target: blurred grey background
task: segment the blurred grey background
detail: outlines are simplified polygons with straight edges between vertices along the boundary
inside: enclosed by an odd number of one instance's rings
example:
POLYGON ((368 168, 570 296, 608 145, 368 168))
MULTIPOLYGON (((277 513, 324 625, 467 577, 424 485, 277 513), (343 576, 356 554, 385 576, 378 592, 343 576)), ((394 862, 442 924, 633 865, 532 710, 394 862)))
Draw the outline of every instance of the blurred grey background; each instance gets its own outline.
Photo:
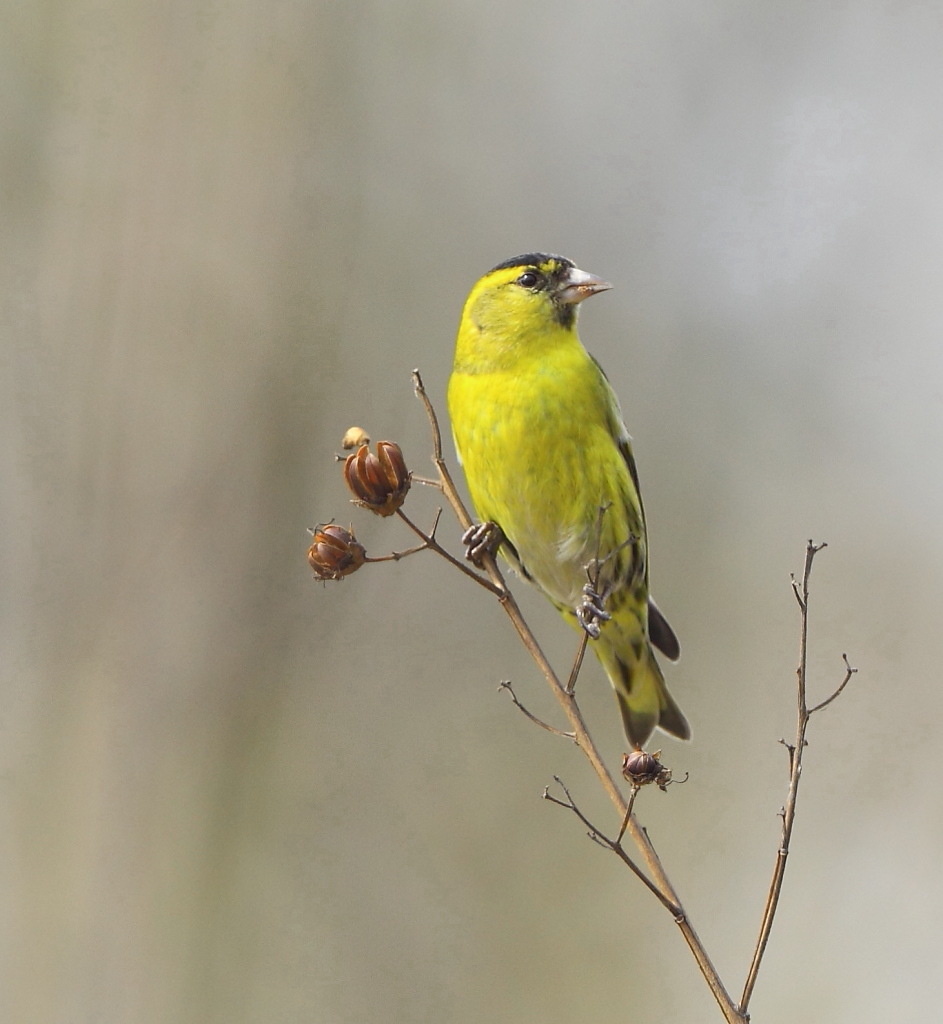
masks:
MULTIPOLYGON (((779 737, 791 735, 798 618, 789 585, 809 537, 830 542, 813 575, 812 695, 838 685, 843 650, 861 671, 840 702, 814 721, 783 904, 752 1008, 755 1022, 932 1020, 940 1007, 939 750, 943 517, 943 171, 941 17, 935 5, 896 3, 558 3, 138 2, 7 3, 2 15, 2 280, 0 632, 0 1018, 17 1024, 161 1022, 430 1022, 721 1019, 670 918, 565 812, 539 800, 555 772, 604 827, 612 814, 574 748, 529 725, 495 686, 506 677, 533 710, 554 718, 553 703, 495 603, 431 555, 369 568, 337 586, 314 583, 305 561, 306 527, 332 518, 351 523, 374 555, 412 543, 403 526, 353 509, 332 458, 348 425, 400 441, 415 472, 430 472, 428 429, 408 376, 418 365, 442 414, 454 331, 467 288, 498 260, 535 248, 561 252, 616 286, 583 310, 582 335, 617 387, 636 446, 652 534, 654 588, 685 646, 668 679, 695 726, 693 745, 664 740, 665 759, 688 784, 643 794, 639 810, 725 980, 740 993, 776 847, 787 774, 779 737)), ((593 661, 581 681, 585 711, 614 762, 623 748, 609 688, 593 661)), ((575 639, 538 597, 517 589, 552 658, 567 667, 575 639)), ((430 523, 436 495, 415 490, 409 508, 430 523)))

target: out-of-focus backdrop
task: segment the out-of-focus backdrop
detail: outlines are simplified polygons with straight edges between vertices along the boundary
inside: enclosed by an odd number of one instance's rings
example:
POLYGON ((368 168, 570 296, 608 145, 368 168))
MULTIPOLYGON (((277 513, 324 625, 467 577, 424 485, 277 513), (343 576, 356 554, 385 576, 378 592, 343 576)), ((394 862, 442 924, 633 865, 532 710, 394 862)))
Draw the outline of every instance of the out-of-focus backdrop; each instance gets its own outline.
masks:
MULTIPOLYGON (((814 723, 782 909, 752 1007, 756 1022, 918 1020, 938 1016, 941 814, 943 421, 943 24, 934 5, 716 2, 378 3, 69 0, 6 6, 2 47, 2 362, 0 372, 0 1018, 18 1024, 553 1022, 720 1019, 669 915, 568 814, 539 799, 555 772, 605 827, 612 814, 573 747, 530 725, 495 688, 506 677, 535 712, 554 718, 553 703, 495 603, 430 554, 369 568, 339 585, 315 584, 306 564, 307 527, 334 517, 353 524, 372 554, 410 545, 405 528, 352 508, 332 456, 350 424, 401 442, 414 471, 430 472, 428 429, 408 377, 419 366, 442 413, 454 330, 467 288, 489 266, 522 250, 558 250, 615 285, 583 310, 582 335, 619 392, 636 447, 652 534, 654 589, 685 645, 669 683, 695 725, 692 745, 664 740, 665 759, 688 784, 643 794, 639 810, 724 978, 739 993, 777 843, 786 761, 777 739, 791 734, 798 612, 788 583, 810 537, 828 542, 813 576, 812 694, 822 696, 841 680, 843 650, 861 671, 845 695, 814 723)), ((594 661, 580 681, 587 715, 614 763, 623 749, 609 689, 594 661)), ((536 594, 520 593, 527 615, 562 668, 575 640, 536 594)), ((409 508, 431 523, 436 495, 416 489, 409 508)))

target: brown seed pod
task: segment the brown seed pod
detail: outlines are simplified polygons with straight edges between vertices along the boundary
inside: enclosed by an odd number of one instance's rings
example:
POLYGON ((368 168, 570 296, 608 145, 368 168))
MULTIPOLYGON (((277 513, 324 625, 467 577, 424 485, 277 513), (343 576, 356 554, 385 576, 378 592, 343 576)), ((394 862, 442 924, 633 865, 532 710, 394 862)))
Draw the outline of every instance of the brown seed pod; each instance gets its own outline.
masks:
POLYGON ((316 527, 313 533, 313 542, 308 551, 308 560, 317 577, 322 580, 338 580, 352 573, 361 567, 366 560, 366 551, 356 539, 352 531, 335 524, 326 524, 316 527))
POLYGON ((345 479, 358 504, 381 516, 389 516, 401 508, 411 484, 411 475, 407 468, 399 445, 389 441, 379 441, 376 445, 376 454, 370 452, 366 443, 346 459, 344 469, 345 479))
POLYGON ((659 759, 660 751, 651 754, 642 750, 635 750, 623 756, 622 772, 626 780, 637 786, 647 785, 653 783, 663 789, 671 780, 671 771, 663 766, 659 759))

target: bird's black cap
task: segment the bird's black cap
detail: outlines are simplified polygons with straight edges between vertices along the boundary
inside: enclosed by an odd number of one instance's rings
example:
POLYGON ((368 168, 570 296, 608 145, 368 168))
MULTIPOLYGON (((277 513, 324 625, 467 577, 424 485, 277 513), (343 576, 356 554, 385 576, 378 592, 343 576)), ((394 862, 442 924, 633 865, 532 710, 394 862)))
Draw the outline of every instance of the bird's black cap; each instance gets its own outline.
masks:
POLYGON ((493 268, 491 272, 522 266, 539 266, 551 260, 555 261, 567 268, 575 267, 573 261, 559 255, 536 252, 532 252, 507 259, 493 268))

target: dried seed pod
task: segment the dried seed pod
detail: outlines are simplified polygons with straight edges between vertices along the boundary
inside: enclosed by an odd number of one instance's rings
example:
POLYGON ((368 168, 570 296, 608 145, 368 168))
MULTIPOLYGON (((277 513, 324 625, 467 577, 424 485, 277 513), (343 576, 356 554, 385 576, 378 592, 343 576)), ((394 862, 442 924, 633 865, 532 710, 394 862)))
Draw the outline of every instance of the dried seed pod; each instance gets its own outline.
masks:
POLYGON ((313 542, 308 551, 308 560, 317 577, 322 580, 338 580, 352 573, 361 567, 366 560, 366 551, 356 539, 352 531, 335 524, 326 524, 316 527, 313 533, 313 542))
POLYGON ((376 445, 376 454, 369 451, 368 445, 364 445, 346 459, 344 469, 345 479, 358 504, 381 516, 389 516, 401 507, 411 484, 411 475, 407 468, 399 445, 389 441, 379 441, 376 445))
POLYGON ((671 771, 663 766, 659 759, 660 751, 652 754, 642 750, 635 750, 623 756, 622 772, 626 780, 637 786, 654 783, 663 789, 671 780, 671 771))

